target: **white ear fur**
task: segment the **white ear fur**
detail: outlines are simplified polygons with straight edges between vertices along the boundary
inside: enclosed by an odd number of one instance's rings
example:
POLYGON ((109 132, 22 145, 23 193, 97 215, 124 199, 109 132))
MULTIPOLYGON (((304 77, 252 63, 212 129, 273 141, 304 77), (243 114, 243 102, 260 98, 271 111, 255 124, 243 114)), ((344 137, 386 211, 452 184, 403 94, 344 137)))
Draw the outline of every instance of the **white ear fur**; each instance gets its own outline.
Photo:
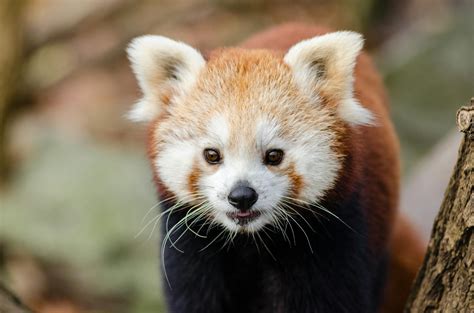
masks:
POLYGON ((140 87, 143 93, 143 97, 134 106, 127 116, 132 120, 140 122, 143 121, 150 121, 160 113, 164 104, 162 100, 166 97, 174 98, 183 95, 194 84, 199 73, 205 64, 205 60, 199 52, 190 46, 161 36, 146 35, 133 39, 127 50, 128 56, 140 87))
POLYGON ((296 82, 303 91, 315 100, 319 100, 319 93, 323 92, 339 102, 338 111, 341 118, 353 125, 368 125, 373 123, 374 117, 370 111, 359 104, 353 97, 353 85, 354 79, 353 74, 357 56, 358 56, 363 46, 363 39, 361 35, 357 33, 348 31, 340 31, 314 37, 310 39, 302 41, 291 47, 283 59, 292 69, 296 82))

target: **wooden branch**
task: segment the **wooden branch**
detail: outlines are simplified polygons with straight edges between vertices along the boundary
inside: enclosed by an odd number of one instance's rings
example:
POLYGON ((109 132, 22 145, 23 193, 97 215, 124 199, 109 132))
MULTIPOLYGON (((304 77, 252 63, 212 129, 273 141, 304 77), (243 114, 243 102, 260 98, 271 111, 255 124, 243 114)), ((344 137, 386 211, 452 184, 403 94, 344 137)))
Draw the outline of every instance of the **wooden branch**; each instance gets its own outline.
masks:
POLYGON ((0 313, 33 313, 29 309, 25 307, 15 295, 4 286, 0 283, 0 313))
POLYGON ((457 121, 460 131, 465 133, 458 155, 458 160, 445 194, 444 199, 434 225, 426 256, 416 279, 404 312, 474 312, 474 198, 473 194, 474 172, 474 140, 473 136, 474 122, 474 99, 471 99, 471 104, 460 109, 457 115, 457 121))
POLYGON ((465 106, 460 108, 457 113, 457 124, 460 131, 465 133, 471 140, 474 133, 474 98, 471 98, 471 102, 470 106, 465 106))

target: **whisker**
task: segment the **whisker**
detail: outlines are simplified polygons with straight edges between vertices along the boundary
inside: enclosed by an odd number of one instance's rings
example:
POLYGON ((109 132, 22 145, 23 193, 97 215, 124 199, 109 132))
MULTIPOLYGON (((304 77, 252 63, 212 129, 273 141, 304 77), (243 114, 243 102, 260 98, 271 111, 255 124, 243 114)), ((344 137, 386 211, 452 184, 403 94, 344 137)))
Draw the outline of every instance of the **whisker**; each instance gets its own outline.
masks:
POLYGON ((279 205, 276 206, 276 207, 278 211, 285 220, 286 221, 286 225, 290 227, 291 233, 292 233, 293 241, 294 246, 296 246, 296 238, 294 230, 290 221, 288 217, 289 214, 279 205))
POLYGON ((283 206, 289 210, 290 210, 299 216, 308 226, 313 232, 315 232, 314 228, 312 226, 302 214, 301 214, 296 210, 290 206, 286 204, 282 203, 283 206))
POLYGON ((141 222, 142 225, 148 216, 152 211, 154 209, 159 206, 159 205, 161 202, 162 201, 158 202, 151 207, 146 213, 142 219, 141 222))
MULTIPOLYGON (((160 252, 161 256, 161 261, 164 274, 165 278, 170 289, 172 289, 170 281, 167 272, 166 268, 165 255, 166 244, 169 239, 173 246, 173 241, 170 237, 174 231, 179 229, 183 226, 183 222, 179 221, 169 230, 169 220, 172 213, 176 210, 185 209, 184 205, 189 198, 194 198, 198 200, 205 199, 205 196, 199 193, 192 193, 180 199, 178 199, 177 203, 170 208, 161 213, 158 217, 158 220, 163 216, 167 214, 167 217, 165 225, 166 232, 161 244, 160 252)), ((184 251, 179 250, 175 245, 175 249, 182 252, 184 251)), ((189 211, 184 218, 188 217, 189 211)), ((186 222, 186 219, 183 221, 186 222)))
POLYGON ((315 204, 316 207, 332 216, 335 218, 344 225, 351 230, 356 233, 359 233, 335 214, 329 210, 318 204, 315 204))
POLYGON ((234 233, 235 234, 237 233, 235 232, 226 231, 227 235, 227 238, 226 239, 219 250, 221 250, 229 244, 230 247, 230 243, 233 241, 234 237, 234 233))
POLYGON ((225 229, 223 229, 216 237, 203 248, 198 251, 201 252, 205 250, 210 246, 226 232, 228 231, 225 229))
POLYGON ((205 218, 204 213, 205 213, 212 207, 208 204, 206 204, 206 205, 199 208, 202 212, 199 213, 203 213, 196 217, 193 222, 189 225, 187 220, 188 218, 187 214, 186 217, 186 226, 192 233, 201 238, 207 238, 207 236, 202 235, 192 229, 191 226, 202 219, 205 218))
POLYGON ((255 237, 255 232, 252 232, 251 235, 254 242, 256 246, 258 254, 260 255, 261 254, 259 246, 257 241, 255 237))
POLYGON ((179 228, 175 229, 177 230, 181 228, 184 224, 186 226, 186 230, 174 241, 170 239, 169 240, 172 246, 180 251, 175 245, 180 238, 189 230, 194 233, 198 236, 204 238, 206 238, 199 234, 198 234, 193 230, 191 229, 187 223, 187 221, 189 217, 200 216, 202 212, 204 207, 202 206, 206 201, 205 199, 203 202, 199 203, 188 209, 188 211, 184 217, 175 224, 170 232, 170 237, 172 233, 174 228, 179 225, 179 228))
POLYGON ((317 208, 333 217, 351 230, 357 233, 354 229, 340 218, 334 213, 322 206, 321 204, 317 203, 310 203, 300 199, 297 199, 286 196, 284 196, 282 197, 292 201, 299 202, 303 203, 309 206, 314 206, 317 208))
POLYGON ((168 197, 159 201, 150 208, 147 212, 142 219, 141 223, 143 223, 148 216, 152 211, 155 208, 164 202, 172 200, 178 197, 176 196, 178 195, 175 195, 168 197))
POLYGON ((315 253, 314 252, 311 245, 309 238, 304 229, 297 221, 298 220, 294 219, 291 215, 288 215, 288 216, 300 229, 303 233, 306 239, 311 252, 311 253, 315 253))
POLYGON ((273 255, 268 247, 258 232, 256 234, 260 240, 267 251, 270 255, 275 262, 276 260, 276 259, 274 255, 273 255))
POLYGON ((163 212, 159 213, 159 214, 149 221, 148 221, 146 225, 142 227, 142 229, 135 235, 135 239, 140 236, 147 227, 155 221, 157 221, 163 216, 170 211, 174 209, 179 206, 176 203, 175 205, 168 209, 163 212))
MULTIPOLYGON (((192 217, 201 215, 202 212, 199 212, 203 209, 201 207, 197 207, 194 211, 190 211, 193 209, 190 209, 187 213, 184 218, 177 222, 175 225, 180 225, 180 226, 177 230, 181 228, 184 224, 186 226, 186 230, 181 233, 179 237, 175 240, 174 241, 170 238, 169 240, 171 244, 171 246, 179 250, 179 251, 183 251, 176 247, 177 242, 181 239, 188 230, 192 232, 197 235, 197 236, 202 238, 206 238, 206 237, 199 234, 192 230, 187 223, 187 221, 188 217, 192 217)), ((169 231, 172 233, 173 229, 169 231)))
POLYGON ((147 240, 150 240, 152 238, 154 231, 156 227, 159 222, 160 218, 160 217, 159 215, 156 219, 156 222, 155 222, 151 231, 149 235, 147 240))
POLYGON ((291 247, 291 242, 286 232, 287 230, 287 224, 284 224, 283 222, 284 214, 283 214, 279 212, 272 212, 272 218, 274 221, 275 226, 276 226, 283 236, 285 241, 289 243, 291 247))
POLYGON ((186 208, 181 203, 180 207, 173 207, 167 210, 160 215, 156 221, 148 238, 148 240, 151 239, 151 238, 156 227, 160 218, 167 212, 169 212, 168 218, 173 212, 171 211, 180 211, 186 208))

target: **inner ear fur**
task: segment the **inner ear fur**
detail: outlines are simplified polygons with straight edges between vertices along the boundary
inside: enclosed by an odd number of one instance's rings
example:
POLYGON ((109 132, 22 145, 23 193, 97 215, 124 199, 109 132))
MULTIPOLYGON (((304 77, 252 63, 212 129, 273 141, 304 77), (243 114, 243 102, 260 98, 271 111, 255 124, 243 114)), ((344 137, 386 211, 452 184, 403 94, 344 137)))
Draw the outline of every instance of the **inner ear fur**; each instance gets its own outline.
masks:
POLYGON ((317 103, 323 101, 335 105, 340 117, 351 125, 365 125, 372 124, 374 119, 373 114, 357 102, 353 96, 354 70, 357 58, 363 46, 363 37, 358 33, 347 31, 340 31, 314 37, 310 39, 302 41, 291 47, 283 59, 292 69, 294 78, 300 89, 304 92, 317 103))
POLYGON ((328 61, 323 58, 318 58, 313 61, 309 65, 315 76, 315 79, 320 80, 325 79, 325 78, 327 74, 326 72, 328 70, 326 69, 327 65, 326 64, 327 62, 328 61))
POLYGON ((134 121, 149 121, 156 117, 172 99, 183 95, 188 91, 195 82, 200 70, 205 66, 205 61, 202 55, 196 50, 187 44, 164 37, 160 36, 147 35, 133 39, 127 50, 128 55, 143 96, 134 106, 127 116, 134 121))

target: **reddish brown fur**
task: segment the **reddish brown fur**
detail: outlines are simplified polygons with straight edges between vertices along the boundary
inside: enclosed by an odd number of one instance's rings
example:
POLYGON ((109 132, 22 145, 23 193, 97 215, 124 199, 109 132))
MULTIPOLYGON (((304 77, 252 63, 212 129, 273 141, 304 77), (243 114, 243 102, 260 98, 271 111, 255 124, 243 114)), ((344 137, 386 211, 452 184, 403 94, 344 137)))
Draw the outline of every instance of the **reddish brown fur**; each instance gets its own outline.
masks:
MULTIPOLYGON (((358 180, 363 165, 372 171, 386 173, 383 180, 379 182, 379 186, 371 185, 365 185, 368 189, 366 193, 370 197, 377 197, 370 202, 377 202, 378 193, 382 197, 391 199, 390 206, 367 213, 371 230, 373 243, 376 249, 385 246, 394 223, 394 218, 398 203, 399 176, 398 143, 391 123, 389 119, 387 100, 382 82, 367 54, 363 53, 358 58, 355 73, 355 92, 356 98, 376 115, 378 127, 365 127, 357 131, 353 131, 342 139, 344 145, 349 151, 353 158, 344 168, 347 177, 339 180, 345 183, 339 185, 336 192, 341 193, 349 192, 344 188, 349 188, 355 184, 351 183, 358 180), (381 188, 384 192, 380 193, 381 188)), ((302 40, 327 33, 329 29, 318 27, 310 27, 299 24, 287 24, 259 34, 243 43, 245 48, 267 48, 286 51, 293 45, 302 40)))
POLYGON ((392 256, 390 261, 388 277, 388 284, 385 293, 385 300, 382 313, 402 312, 407 298, 410 292, 410 287, 414 279, 423 260, 424 252, 425 248, 418 238, 418 235, 406 218, 402 216, 398 216, 396 220, 392 239, 390 243, 390 248, 392 252, 392 256))
MULTIPOLYGON (((366 212, 372 249, 377 254, 390 245, 392 252, 386 301, 382 312, 400 312, 401 305, 396 306, 404 301, 423 254, 423 250, 414 233, 405 231, 407 224, 400 219, 396 219, 399 193, 399 148, 395 133, 389 117, 388 103, 382 81, 369 57, 363 52, 358 58, 355 70, 355 80, 354 93, 360 103, 375 114, 377 121, 377 127, 369 127, 351 128, 346 124, 336 119, 328 124, 337 136, 333 149, 340 155, 351 155, 345 160, 336 185, 326 196, 329 200, 348 194, 355 188, 363 187, 363 199, 372 205, 370 211, 366 212), (378 173, 385 173, 381 177, 378 173), (411 247, 408 251, 405 247, 411 247)), ((287 50, 299 41, 327 33, 330 29, 296 24, 286 24, 258 34, 244 42, 240 47, 247 49, 271 49, 274 53, 255 51, 245 53, 246 60, 239 69, 244 74, 252 68, 244 66, 253 62, 267 62, 278 65, 269 68, 285 67, 282 58, 287 50)), ((227 50, 223 58, 221 50, 212 53, 209 58, 210 69, 219 70, 219 61, 223 67, 230 58, 238 59, 244 52, 239 49, 227 50)), ((163 116, 150 124, 149 143, 149 158, 155 161, 160 140, 157 137, 156 126, 163 116)), ((202 128, 202 118, 211 112, 204 111, 198 116, 191 110, 191 114, 183 112, 182 124, 195 123, 196 129, 202 128)), ((291 167, 286 170, 292 182, 294 195, 298 194, 304 183, 291 167)), ((248 90, 250 80, 241 80, 231 83, 245 94, 248 90)), ((330 95, 321 90, 324 105, 331 106, 336 105, 330 95)), ((155 180, 162 195, 169 194, 155 173, 155 180)), ((189 184, 191 191, 199 175, 193 171, 189 178, 189 184)), ((245 116, 246 106, 241 104, 239 113, 234 116, 245 116)))
POLYGON ((198 182, 201 175, 201 172, 198 166, 194 166, 188 178, 188 187, 190 191, 193 195, 197 194, 198 190, 198 182))
MULTIPOLYGON (((355 71, 355 80, 354 93, 359 102, 373 112, 377 119, 377 127, 364 127, 347 133, 344 126, 338 125, 337 133, 344 134, 338 138, 341 144, 337 147, 349 153, 352 157, 346 160, 337 185, 327 196, 332 199, 351 191, 362 178, 363 193, 368 202, 381 204, 373 206, 371 211, 366 212, 369 225, 369 235, 375 253, 390 244, 392 255, 390 263, 389 278, 386 299, 383 308, 383 312, 400 312, 415 274, 420 265, 424 253, 423 248, 415 234, 409 231, 405 232, 409 224, 401 219, 395 220, 399 195, 399 148, 397 139, 389 116, 388 101, 382 81, 367 53, 361 53, 357 60, 355 71), (377 173, 385 173, 380 180, 369 179, 373 177, 378 177, 377 173)), ((258 34, 244 42, 241 46, 252 49, 271 49, 281 51, 286 51, 299 41, 330 32, 328 28, 310 26, 298 24, 286 24, 258 34)), ((326 94, 322 99, 331 99, 326 94)))
POLYGON ((292 163, 286 171, 289 178, 291 182, 291 189, 290 196, 294 198, 298 198, 299 195, 301 190, 302 189, 304 184, 303 179, 297 172, 295 169, 295 165, 293 164, 292 163))

